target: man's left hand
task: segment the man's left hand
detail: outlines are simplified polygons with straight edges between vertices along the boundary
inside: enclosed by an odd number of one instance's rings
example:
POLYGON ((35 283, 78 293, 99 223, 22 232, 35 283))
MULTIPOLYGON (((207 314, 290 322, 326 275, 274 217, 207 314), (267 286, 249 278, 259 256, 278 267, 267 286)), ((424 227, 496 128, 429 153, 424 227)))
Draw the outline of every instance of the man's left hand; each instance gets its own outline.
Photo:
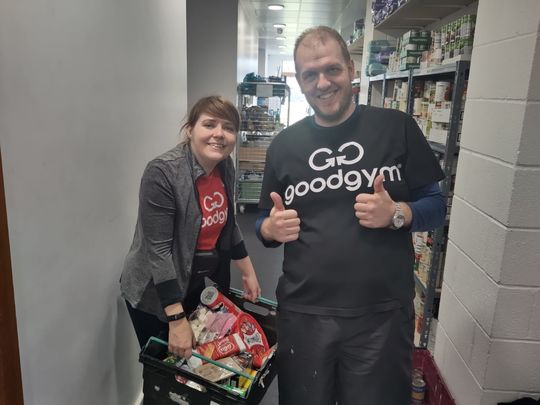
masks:
POLYGON ((369 228, 385 228, 389 226, 395 211, 395 206, 394 202, 384 187, 384 174, 379 174, 374 181, 374 190, 373 194, 365 193, 358 194, 356 197, 356 203, 354 204, 355 214, 359 221, 360 225, 369 228))

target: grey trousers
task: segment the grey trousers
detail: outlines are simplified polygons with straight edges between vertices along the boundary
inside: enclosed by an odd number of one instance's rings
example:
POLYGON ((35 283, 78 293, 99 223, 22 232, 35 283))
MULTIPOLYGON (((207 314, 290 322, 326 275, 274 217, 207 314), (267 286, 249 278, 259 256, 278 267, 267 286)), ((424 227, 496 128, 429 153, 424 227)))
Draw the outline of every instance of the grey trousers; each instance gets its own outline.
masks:
POLYGON ((280 405, 338 405, 409 405, 411 400, 411 376, 414 328, 414 309, 412 303, 404 307, 379 313, 370 313, 356 317, 342 317, 311 315, 280 310, 278 314, 278 384, 280 405))

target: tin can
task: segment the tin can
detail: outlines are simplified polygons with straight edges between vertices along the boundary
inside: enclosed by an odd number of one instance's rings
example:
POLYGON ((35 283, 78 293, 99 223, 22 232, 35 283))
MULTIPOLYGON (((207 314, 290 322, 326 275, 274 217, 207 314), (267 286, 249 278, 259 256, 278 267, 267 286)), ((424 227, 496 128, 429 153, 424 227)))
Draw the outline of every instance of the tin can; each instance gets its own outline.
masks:
POLYGON ((447 81, 437 81, 435 85, 435 90, 434 101, 437 102, 441 102, 445 100, 445 95, 447 91, 451 84, 447 81))
POLYGON ((241 311, 236 305, 214 287, 210 286, 204 289, 201 294, 200 299, 201 303, 205 305, 214 310, 218 310, 222 307, 226 309, 226 311, 235 315, 240 315, 241 311))
POLYGON ((412 404, 422 404, 424 400, 425 396, 426 384, 423 378, 419 377, 413 379, 412 386, 412 404))

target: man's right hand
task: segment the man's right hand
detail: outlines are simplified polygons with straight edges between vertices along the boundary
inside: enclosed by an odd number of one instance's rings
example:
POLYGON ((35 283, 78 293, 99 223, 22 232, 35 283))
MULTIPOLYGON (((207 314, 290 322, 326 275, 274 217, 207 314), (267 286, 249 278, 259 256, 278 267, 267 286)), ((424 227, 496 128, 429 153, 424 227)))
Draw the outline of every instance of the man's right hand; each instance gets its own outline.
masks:
POLYGON ((268 241, 274 240, 283 243, 290 242, 298 239, 300 230, 300 220, 297 211, 292 209, 285 209, 281 196, 275 192, 271 192, 270 195, 274 205, 270 212, 269 216, 265 219, 261 226, 261 233, 264 239, 268 241))

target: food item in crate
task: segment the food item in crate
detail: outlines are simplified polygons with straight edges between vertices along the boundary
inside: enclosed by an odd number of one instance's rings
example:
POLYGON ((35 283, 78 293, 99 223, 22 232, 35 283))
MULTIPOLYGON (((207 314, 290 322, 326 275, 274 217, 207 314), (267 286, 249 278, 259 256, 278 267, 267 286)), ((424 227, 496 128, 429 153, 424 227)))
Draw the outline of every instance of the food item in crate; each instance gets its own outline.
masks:
POLYGON ((237 315, 243 312, 230 300, 215 287, 209 286, 204 289, 201 294, 200 299, 201 303, 205 305, 211 309, 215 311, 225 310, 227 312, 237 315))
POLYGON ((208 391, 205 387, 200 384, 190 380, 180 375, 175 375, 175 380, 179 383, 183 384, 203 393, 208 391))
MULTIPOLYGON (((236 321, 232 329, 232 332, 239 335, 243 342, 246 350, 253 355, 253 367, 260 368, 268 356, 269 345, 265 334, 262 328, 258 323, 253 316, 241 310, 223 294, 213 286, 209 286, 202 291, 201 296, 201 303, 213 310, 223 310, 236 316, 236 321)), ((198 352, 203 354, 197 347, 198 352)))
MULTIPOLYGON (((249 379, 242 376, 239 376, 238 383, 238 388, 245 390, 248 390, 252 382, 253 381, 249 379)), ((257 373, 257 371, 249 368, 245 369, 244 368, 244 373, 249 375, 253 377, 255 377, 257 373)))
POLYGON ((220 339, 205 343, 198 346, 195 350, 200 354, 211 359, 216 360, 231 356, 239 353, 245 350, 246 346, 239 333, 234 333, 220 339))
POLYGON ((200 304, 196 311, 190 317, 190 322, 197 344, 201 344, 222 338, 230 333, 236 321, 236 316, 233 314, 225 312, 213 312, 200 304))
POLYGON ((211 311, 205 306, 199 305, 194 312, 190 315, 189 320, 190 325, 194 335, 196 341, 199 342, 200 336, 206 326, 206 318, 211 311))
POLYGON ((163 361, 163 362, 168 364, 173 365, 179 368, 184 364, 185 360, 185 359, 172 354, 168 355, 163 361))
MULTIPOLYGON (((234 372, 210 363, 206 363, 193 370, 196 374, 210 381, 215 382, 221 381, 236 375, 234 372)), ((219 360, 218 362, 228 367, 237 371, 243 371, 243 368, 231 357, 227 357, 219 360)))
POLYGON ((264 361, 266 353, 269 349, 268 341, 261 327, 255 319, 249 314, 242 312, 237 317, 237 321, 235 325, 235 332, 239 333, 246 347, 246 350, 253 355, 253 366, 257 368, 261 367, 261 366, 264 361))

